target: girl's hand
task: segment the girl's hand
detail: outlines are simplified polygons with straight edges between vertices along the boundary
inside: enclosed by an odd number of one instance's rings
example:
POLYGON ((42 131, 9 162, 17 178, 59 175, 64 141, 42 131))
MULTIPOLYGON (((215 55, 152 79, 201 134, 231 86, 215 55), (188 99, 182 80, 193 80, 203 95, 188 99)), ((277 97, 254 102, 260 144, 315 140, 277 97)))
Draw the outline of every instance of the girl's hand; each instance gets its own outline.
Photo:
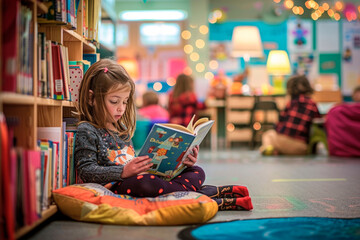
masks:
POLYGON ((128 163, 124 166, 122 174, 121 173, 121 178, 126 178, 137 175, 138 174, 142 172, 145 172, 150 169, 150 167, 154 164, 150 163, 151 159, 147 155, 145 156, 140 156, 133 159, 128 163))
POLYGON ((197 161, 197 158, 199 150, 199 146, 195 146, 192 150, 192 153, 189 154, 183 162, 184 165, 188 167, 190 167, 194 165, 197 161))

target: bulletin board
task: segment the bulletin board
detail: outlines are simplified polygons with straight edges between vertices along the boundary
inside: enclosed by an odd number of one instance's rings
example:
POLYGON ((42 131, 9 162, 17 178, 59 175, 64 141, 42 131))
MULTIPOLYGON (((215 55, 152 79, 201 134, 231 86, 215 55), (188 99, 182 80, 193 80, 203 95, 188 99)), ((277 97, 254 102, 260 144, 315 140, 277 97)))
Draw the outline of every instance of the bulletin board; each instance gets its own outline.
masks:
POLYGON ((295 20, 291 20, 287 21, 287 43, 288 51, 292 53, 309 53, 313 51, 313 24, 311 20, 305 20, 293 19, 295 20))
POLYGON ((342 83, 341 87, 343 95, 351 95, 353 90, 356 86, 360 85, 360 70, 359 66, 360 60, 360 26, 358 22, 351 22, 343 21, 342 28, 342 47, 341 51, 342 73, 342 83))

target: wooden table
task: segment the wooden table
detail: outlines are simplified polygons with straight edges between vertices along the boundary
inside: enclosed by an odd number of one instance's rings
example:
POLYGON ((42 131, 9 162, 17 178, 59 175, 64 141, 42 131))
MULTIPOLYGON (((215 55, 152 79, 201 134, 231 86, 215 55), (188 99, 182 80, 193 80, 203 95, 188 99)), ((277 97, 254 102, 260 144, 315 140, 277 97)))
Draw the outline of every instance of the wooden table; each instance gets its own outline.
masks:
POLYGON ((209 116, 211 120, 215 120, 215 123, 211 129, 211 141, 210 145, 212 150, 216 151, 218 147, 218 143, 219 125, 221 121, 219 121, 219 109, 225 107, 225 100, 213 99, 207 99, 205 103, 207 107, 207 108, 198 112, 199 117, 200 116, 209 116))

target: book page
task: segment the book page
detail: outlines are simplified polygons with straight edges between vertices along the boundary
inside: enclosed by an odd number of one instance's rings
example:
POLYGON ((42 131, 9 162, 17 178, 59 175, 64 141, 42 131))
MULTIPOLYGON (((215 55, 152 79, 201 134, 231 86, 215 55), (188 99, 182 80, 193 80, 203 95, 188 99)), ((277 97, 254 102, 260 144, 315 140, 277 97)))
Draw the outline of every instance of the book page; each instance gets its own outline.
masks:
POLYGON ((198 126, 201 124, 205 123, 203 122, 207 122, 210 120, 207 118, 201 118, 197 120, 193 126, 194 131, 192 132, 195 132, 195 130, 197 127, 198 126))
POLYGON ((173 177, 174 173, 178 173, 177 169, 181 167, 182 160, 184 155, 195 138, 196 137, 192 134, 169 127, 163 125, 165 124, 154 124, 145 142, 140 150, 138 155, 141 156, 148 155, 152 160, 153 165, 149 171, 151 173, 163 176, 168 176, 173 177))
POLYGON ((195 130, 195 138, 194 140, 189 147, 189 148, 182 161, 187 157, 187 155, 191 153, 192 147, 193 149, 196 145, 200 145, 200 144, 203 140, 211 128, 214 123, 214 120, 210 120, 197 126, 195 130))
POLYGON ((195 114, 194 114, 191 119, 187 127, 187 129, 189 129, 193 134, 194 130, 193 122, 195 118, 195 114))
POLYGON ((214 120, 209 120, 211 121, 207 121, 199 125, 195 128, 195 132, 196 136, 192 144, 193 146, 198 145, 202 142, 205 137, 213 125, 214 124, 214 120))
POLYGON ((174 129, 185 132, 190 134, 194 134, 192 133, 194 132, 185 127, 181 125, 168 123, 164 123, 166 124, 159 124, 159 125, 174 129))

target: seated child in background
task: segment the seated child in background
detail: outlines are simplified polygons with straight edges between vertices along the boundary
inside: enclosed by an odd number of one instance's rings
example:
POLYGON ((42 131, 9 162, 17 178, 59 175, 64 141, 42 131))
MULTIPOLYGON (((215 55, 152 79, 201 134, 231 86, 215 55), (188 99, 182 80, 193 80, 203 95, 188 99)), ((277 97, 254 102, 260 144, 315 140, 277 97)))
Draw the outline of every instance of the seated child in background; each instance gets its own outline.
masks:
POLYGON ((169 102, 168 106, 170 117, 170 123, 179 124, 184 126, 188 125, 193 116, 199 110, 207 108, 204 103, 199 101, 196 94, 194 90, 194 79, 190 76, 185 74, 181 74, 177 77, 175 86, 169 94, 169 102))
POLYGON ((235 185, 216 186, 204 185, 205 177, 205 171, 199 166, 195 165, 198 159, 199 146, 194 147, 182 163, 187 167, 176 177, 169 182, 159 176, 147 172, 153 164, 148 156, 136 156, 133 145, 131 140, 134 134, 136 125, 136 110, 134 100, 135 84, 123 67, 113 60, 103 59, 91 65, 85 74, 79 89, 79 99, 77 110, 79 121, 75 143, 74 158, 79 180, 85 183, 96 183, 104 185, 117 194, 125 194, 135 197, 155 197, 165 194, 178 191, 195 191, 206 195, 213 199, 218 205, 219 210, 249 210, 253 208, 248 190, 245 186, 235 185))
POLYGON ((167 110, 161 106, 159 104, 159 99, 157 94, 153 91, 148 91, 143 94, 142 98, 143 102, 143 105, 138 111, 140 115, 152 121, 168 122, 169 120, 169 114, 167 110))
POLYGON ((291 100, 287 104, 285 109, 280 114, 279 121, 276 126, 275 130, 267 130, 262 136, 262 145, 260 148, 261 153, 265 155, 281 154, 290 155, 303 155, 307 154, 308 143, 309 139, 310 127, 314 118, 319 118, 320 114, 316 104, 309 96, 314 92, 307 78, 303 75, 297 75, 290 78, 287 83, 287 93, 291 96, 291 100))

